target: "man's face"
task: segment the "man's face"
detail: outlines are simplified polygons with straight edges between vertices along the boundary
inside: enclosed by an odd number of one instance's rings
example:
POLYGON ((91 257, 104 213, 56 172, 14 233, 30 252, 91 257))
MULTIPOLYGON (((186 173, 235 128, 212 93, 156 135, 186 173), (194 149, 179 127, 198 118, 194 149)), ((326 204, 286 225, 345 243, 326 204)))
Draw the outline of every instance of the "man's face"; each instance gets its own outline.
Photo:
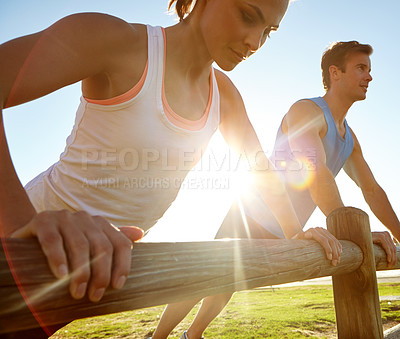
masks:
POLYGON ((350 96, 353 101, 365 100, 369 82, 373 80, 370 74, 371 70, 371 64, 369 56, 366 54, 361 52, 357 52, 349 55, 345 64, 345 72, 341 72, 341 78, 339 82, 340 87, 343 93, 345 93, 350 96))

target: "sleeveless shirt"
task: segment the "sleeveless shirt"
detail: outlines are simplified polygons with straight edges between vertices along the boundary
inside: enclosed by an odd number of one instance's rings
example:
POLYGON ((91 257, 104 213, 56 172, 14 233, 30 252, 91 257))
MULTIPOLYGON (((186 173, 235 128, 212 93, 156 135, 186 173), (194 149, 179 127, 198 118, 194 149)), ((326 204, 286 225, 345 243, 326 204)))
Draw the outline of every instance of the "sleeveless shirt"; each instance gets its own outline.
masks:
MULTIPOLYGON (((296 155, 296 150, 292 150, 290 146, 287 134, 282 133, 282 123, 278 130, 273 152, 270 159, 273 164, 281 175, 284 182, 290 199, 302 227, 304 226, 316 207, 307 188, 307 178, 302 174, 301 169, 307 167, 309 173, 315 170, 315 162, 313 162, 313 156, 315 160, 315 150, 311 149, 307 150, 302 150, 302 155, 306 154, 306 159, 300 162, 296 155)), ((335 178, 353 151, 354 141, 346 120, 344 121, 346 130, 344 139, 339 133, 329 107, 325 100, 321 97, 307 99, 319 106, 323 113, 327 124, 327 132, 322 141, 326 156, 326 164, 335 178)), ((241 200, 245 214, 252 218, 265 228, 269 232, 281 238, 284 238, 284 234, 278 222, 268 207, 264 202, 260 194, 256 188, 252 187, 241 200)))
POLYGON ((186 175, 200 159, 219 124, 219 92, 213 68, 210 77, 210 93, 206 119, 202 118, 203 122, 199 128, 185 128, 169 119, 163 100, 164 95, 163 80, 165 60, 165 41, 162 28, 147 26, 148 48, 148 58, 144 83, 138 94, 125 102, 108 105, 100 105, 81 97, 73 129, 67 140, 67 145, 58 162, 27 184, 25 189, 37 211, 67 209, 73 211, 84 210, 93 215, 101 215, 116 226, 135 225, 147 230, 156 223, 175 199, 186 175))

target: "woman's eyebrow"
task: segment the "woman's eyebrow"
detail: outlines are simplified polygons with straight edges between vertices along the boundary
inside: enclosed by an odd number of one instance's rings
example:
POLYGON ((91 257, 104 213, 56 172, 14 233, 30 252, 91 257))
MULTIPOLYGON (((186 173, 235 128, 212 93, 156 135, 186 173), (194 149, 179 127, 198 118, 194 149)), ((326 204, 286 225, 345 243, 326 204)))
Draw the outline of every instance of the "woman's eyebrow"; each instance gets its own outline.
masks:
POLYGON ((250 7, 254 9, 260 19, 263 24, 265 23, 265 18, 262 12, 258 6, 252 4, 248 4, 250 7))
MULTIPOLYGON (((264 16, 261 10, 258 6, 252 4, 248 4, 248 6, 252 8, 257 14, 263 25, 266 21, 264 16)), ((279 28, 279 24, 277 25, 272 25, 270 26, 271 30, 275 31, 279 28)))

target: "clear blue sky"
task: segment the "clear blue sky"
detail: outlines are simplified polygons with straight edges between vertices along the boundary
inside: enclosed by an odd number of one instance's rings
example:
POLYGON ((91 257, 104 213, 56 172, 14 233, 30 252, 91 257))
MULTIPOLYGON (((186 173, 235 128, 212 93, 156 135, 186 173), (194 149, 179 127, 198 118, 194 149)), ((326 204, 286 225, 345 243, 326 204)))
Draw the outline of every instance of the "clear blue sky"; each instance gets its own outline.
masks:
MULTIPOLYGON (((397 68, 400 57, 400 49, 398 42, 400 2, 393 0, 382 2, 374 0, 298 0, 292 3, 278 33, 273 33, 271 38, 261 50, 229 74, 243 96, 250 118, 267 153, 272 149, 276 131, 282 117, 292 103, 299 99, 323 94, 320 70, 320 59, 323 51, 329 43, 339 40, 355 40, 370 44, 375 48, 372 57, 372 81, 365 101, 356 103, 349 112, 348 121, 358 137, 363 148, 364 154, 378 181, 387 192, 396 212, 400 215, 400 183, 398 176, 400 165, 399 149, 400 141, 400 110, 397 96, 400 92, 399 72, 397 68)), ((78 83, 47 97, 5 111, 4 116, 7 135, 13 159, 21 181, 25 183, 56 161, 63 150, 66 138, 71 130, 80 94, 80 87, 78 83)), ((72 13, 89 11, 102 12, 118 16, 129 22, 137 22, 165 26, 174 24, 175 17, 166 14, 167 0, 136 1, 132 0, 85 0, 53 1, 45 0, 38 2, 24 0, 2 1, 0 3, 0 42, 43 29, 62 17, 72 13)), ((164 240, 173 240, 179 231, 183 239, 211 239, 232 199, 232 192, 226 189, 210 190, 196 190, 189 188, 183 192, 158 227, 170 230, 169 235, 163 235, 164 240)), ((342 172, 337 179, 345 204, 359 207, 369 212, 357 187, 342 172)), ((308 224, 313 226, 324 225, 325 221, 321 213, 316 213, 308 224)), ((371 218, 372 227, 377 230, 383 228, 375 218, 371 218)), ((220 141, 217 134, 215 145, 216 149, 213 154, 220 152, 220 141)))

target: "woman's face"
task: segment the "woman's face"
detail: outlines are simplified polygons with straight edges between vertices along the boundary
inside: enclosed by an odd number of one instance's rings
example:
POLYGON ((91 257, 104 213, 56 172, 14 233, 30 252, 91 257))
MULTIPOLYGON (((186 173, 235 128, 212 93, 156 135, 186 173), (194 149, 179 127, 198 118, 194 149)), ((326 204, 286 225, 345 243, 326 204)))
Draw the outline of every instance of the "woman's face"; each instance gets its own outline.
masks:
POLYGON ((227 71, 231 70, 240 62, 244 60, 260 48, 266 40, 270 32, 277 29, 287 9, 289 0, 202 0, 206 2, 201 15, 200 24, 204 40, 209 53, 212 58, 222 69, 227 71))

